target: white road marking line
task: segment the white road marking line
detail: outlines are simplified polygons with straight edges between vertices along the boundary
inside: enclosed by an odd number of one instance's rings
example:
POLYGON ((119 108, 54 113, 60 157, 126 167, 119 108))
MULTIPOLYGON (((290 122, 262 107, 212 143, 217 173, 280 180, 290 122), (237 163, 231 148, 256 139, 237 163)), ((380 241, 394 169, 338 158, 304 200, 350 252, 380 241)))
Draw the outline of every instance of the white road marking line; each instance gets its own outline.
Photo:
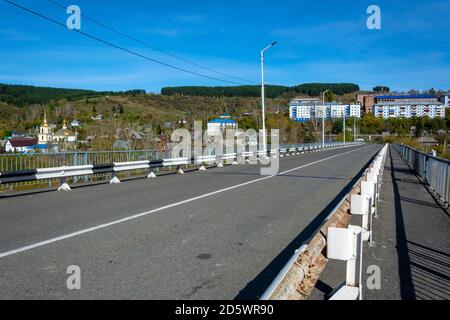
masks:
POLYGON ((85 234, 133 220, 152 214, 199 200, 238 188, 266 180, 298 170, 338 157, 357 151, 359 151, 366 148, 359 148, 343 153, 309 163, 277 174, 257 179, 247 182, 219 190, 199 196, 175 203, 125 218, 108 223, 60 236, 45 241, 39 242, 2 253, 0 253, 0 258, 3 258, 34 249, 58 242, 85 234))

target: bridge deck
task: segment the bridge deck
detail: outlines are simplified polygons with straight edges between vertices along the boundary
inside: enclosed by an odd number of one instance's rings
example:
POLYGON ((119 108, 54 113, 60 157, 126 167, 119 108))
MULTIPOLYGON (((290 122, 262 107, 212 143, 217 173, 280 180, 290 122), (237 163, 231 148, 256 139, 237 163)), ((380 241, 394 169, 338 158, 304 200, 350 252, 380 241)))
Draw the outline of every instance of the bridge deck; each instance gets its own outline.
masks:
POLYGON ((48 192, 0 199, 0 298, 89 299, 99 298, 104 299, 210 299, 257 298, 268 286, 295 251, 326 216, 353 183, 355 177, 381 147, 370 145, 361 147, 351 147, 281 159, 281 175, 262 180, 258 166, 232 166, 187 174, 183 176, 170 175, 153 180, 144 179, 126 182, 119 185, 102 185, 77 188, 67 193, 48 192), (66 286, 66 268, 74 264, 81 268, 81 291, 69 291, 66 286), (57 237, 95 227, 90 231, 57 241, 51 240, 57 237), (16 253, 12 251, 47 240, 44 245, 16 253), (104 228, 96 228, 113 220, 118 223, 104 228), (123 220, 143 212, 142 216, 129 220, 123 220))

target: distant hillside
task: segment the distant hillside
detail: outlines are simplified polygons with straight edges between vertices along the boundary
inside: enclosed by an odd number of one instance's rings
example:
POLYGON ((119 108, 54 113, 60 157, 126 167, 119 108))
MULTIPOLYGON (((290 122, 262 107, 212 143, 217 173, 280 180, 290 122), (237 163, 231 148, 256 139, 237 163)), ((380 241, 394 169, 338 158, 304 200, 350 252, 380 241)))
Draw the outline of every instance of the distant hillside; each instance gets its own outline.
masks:
MULTIPOLYGON (((261 86, 236 86, 218 87, 196 86, 187 86, 183 87, 168 87, 162 88, 161 93, 163 95, 179 95, 192 96, 225 97, 257 97, 261 96, 261 86)), ((282 95, 290 90, 290 88, 285 86, 279 86, 269 85, 265 87, 266 91, 266 96, 270 98, 275 98, 282 95)))
POLYGON ((54 101, 62 100, 73 101, 85 98, 90 98, 105 95, 132 94, 145 93, 145 90, 135 90, 124 92, 99 92, 90 90, 74 89, 55 88, 20 85, 0 84, 0 102, 4 102, 18 106, 22 106, 34 104, 45 104, 54 101))
MULTIPOLYGON (((161 93, 163 95, 175 95, 221 97, 219 96, 230 97, 259 97, 261 94, 261 86, 245 86, 223 87, 187 86, 189 87, 168 87, 162 88, 161 93)), ((351 83, 309 83, 292 87, 271 85, 266 86, 266 96, 270 98, 276 98, 286 94, 304 94, 312 96, 319 96, 324 91, 328 89, 332 90, 334 94, 341 95, 358 91, 359 91, 359 86, 351 83)))
MULTIPOLYGON (((76 89, 41 87, 22 85, 0 84, 0 102, 5 102, 12 105, 20 107, 35 104, 47 104, 51 102, 56 102, 61 100, 74 101, 87 98, 88 99, 107 95, 111 96, 145 94, 145 90, 132 90, 123 92, 99 91, 76 89)), ((261 93, 261 87, 257 85, 254 86, 214 87, 195 86, 183 87, 166 87, 161 90, 161 95, 168 96, 180 95, 187 96, 222 97, 260 97, 261 93)), ((326 89, 331 89, 335 95, 342 95, 355 92, 359 90, 359 85, 348 83, 311 83, 309 84, 303 84, 293 87, 273 85, 266 86, 266 96, 269 98, 276 98, 288 95, 304 94, 312 96, 317 96, 326 89)))

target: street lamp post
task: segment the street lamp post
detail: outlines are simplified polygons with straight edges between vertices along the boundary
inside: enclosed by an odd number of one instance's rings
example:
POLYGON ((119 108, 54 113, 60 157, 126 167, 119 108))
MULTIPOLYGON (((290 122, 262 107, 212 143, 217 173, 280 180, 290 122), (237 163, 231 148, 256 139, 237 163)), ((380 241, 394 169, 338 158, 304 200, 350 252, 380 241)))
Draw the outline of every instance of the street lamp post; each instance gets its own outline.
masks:
POLYGON ((325 91, 322 94, 323 99, 323 103, 322 108, 323 106, 322 113, 322 146, 324 149, 325 145, 325 114, 326 110, 325 105, 325 94, 331 90, 329 89, 325 91))
POLYGON ((344 108, 343 117, 343 142, 345 146, 346 143, 346 111, 344 108))
POLYGON ((262 124, 263 138, 264 152, 267 151, 267 137, 266 133, 265 116, 265 93, 264 72, 264 53, 270 48, 277 44, 277 42, 273 42, 273 43, 265 48, 261 51, 261 60, 262 80, 262 94, 261 92, 262 98, 262 124))

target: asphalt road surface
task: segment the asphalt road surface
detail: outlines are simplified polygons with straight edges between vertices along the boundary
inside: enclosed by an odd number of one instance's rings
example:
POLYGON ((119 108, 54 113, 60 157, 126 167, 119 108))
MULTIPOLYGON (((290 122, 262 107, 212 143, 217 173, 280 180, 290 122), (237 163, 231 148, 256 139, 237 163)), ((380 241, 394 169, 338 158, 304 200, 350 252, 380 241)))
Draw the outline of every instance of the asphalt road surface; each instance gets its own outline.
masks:
POLYGON ((0 299, 257 299, 304 240, 347 191, 358 175, 381 147, 376 145, 367 145, 325 151, 281 159, 280 176, 260 177, 258 166, 241 165, 179 175, 162 176, 154 180, 141 179, 125 182, 119 185, 106 184, 77 188, 68 193, 46 192, 0 198, 0 299), (78 266, 81 271, 81 290, 68 290, 67 283, 69 266, 78 266))

